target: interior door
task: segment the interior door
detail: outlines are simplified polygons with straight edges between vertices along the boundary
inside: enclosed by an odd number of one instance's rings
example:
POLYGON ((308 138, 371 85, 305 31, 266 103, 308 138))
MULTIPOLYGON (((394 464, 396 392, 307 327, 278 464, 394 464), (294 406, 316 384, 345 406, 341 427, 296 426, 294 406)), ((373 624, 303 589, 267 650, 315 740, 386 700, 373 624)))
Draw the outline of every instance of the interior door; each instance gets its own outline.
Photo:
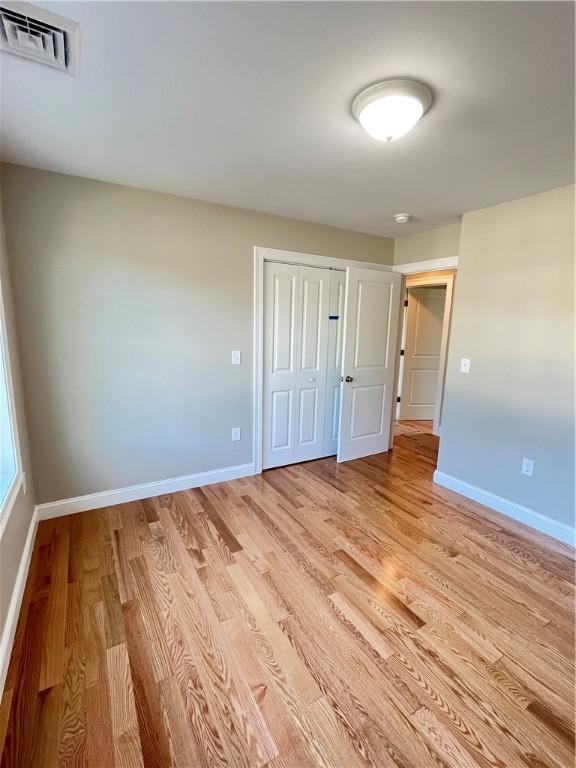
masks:
POLYGON ((324 432, 324 456, 329 456, 337 454, 338 448, 340 410, 340 394, 342 385, 340 381, 342 365, 344 313, 345 283, 346 276, 344 271, 330 270, 330 298, 328 332, 325 421, 324 432))
POLYGON ((324 432, 328 327, 329 270, 267 262, 265 266, 264 285, 264 359, 263 382, 263 469, 321 457, 324 449, 324 432))
POLYGON ((388 450, 392 418, 393 396, 402 276, 397 273, 352 267, 348 267, 346 273, 344 341, 342 374, 344 378, 341 397, 340 431, 338 457, 340 462, 388 450))
POLYGON ((292 463, 294 455, 294 399, 296 366, 297 320, 299 311, 298 266, 276 263, 266 263, 264 278, 264 357, 263 384, 263 468, 292 463))
POLYGON ((409 288, 408 293, 408 302, 404 361, 400 407, 400 418, 404 420, 433 420, 435 416, 444 315, 446 296, 446 287, 430 287, 409 288))

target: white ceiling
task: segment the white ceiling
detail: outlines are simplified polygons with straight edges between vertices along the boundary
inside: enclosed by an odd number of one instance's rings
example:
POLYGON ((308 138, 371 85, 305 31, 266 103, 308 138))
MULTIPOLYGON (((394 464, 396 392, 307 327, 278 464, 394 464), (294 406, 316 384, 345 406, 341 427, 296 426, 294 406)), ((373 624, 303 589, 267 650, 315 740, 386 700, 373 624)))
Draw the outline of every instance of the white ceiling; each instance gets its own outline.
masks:
POLYGON ((423 230, 456 220, 460 213, 573 182, 574 166, 574 4, 567 2, 292 2, 72 2, 40 2, 41 6, 80 22, 82 39, 79 79, 2 53, 2 156, 12 162, 390 236, 423 230), (358 90, 377 79, 409 76, 426 82, 434 90, 434 106, 410 135, 389 145, 372 140, 350 116, 350 102, 358 90), (405 227, 394 223, 392 215, 409 210, 416 220, 405 227))

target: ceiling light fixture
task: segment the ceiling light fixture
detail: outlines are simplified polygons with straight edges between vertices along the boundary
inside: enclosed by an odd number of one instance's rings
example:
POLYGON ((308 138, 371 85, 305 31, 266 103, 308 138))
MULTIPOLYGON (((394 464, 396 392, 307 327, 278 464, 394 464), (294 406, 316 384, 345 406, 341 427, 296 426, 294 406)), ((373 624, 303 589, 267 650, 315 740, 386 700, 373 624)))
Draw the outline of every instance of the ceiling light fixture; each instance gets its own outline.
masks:
POLYGON ((394 220, 395 218, 396 223, 403 224, 409 222, 411 218, 411 214, 406 212, 402 213, 399 213, 394 215, 394 220))
POLYGON ((423 84, 412 80, 396 79, 378 82, 362 90, 354 99, 352 105, 352 112, 354 116, 370 136, 381 141, 390 141, 400 138, 410 131, 429 108, 432 102, 432 94, 429 88, 423 84))

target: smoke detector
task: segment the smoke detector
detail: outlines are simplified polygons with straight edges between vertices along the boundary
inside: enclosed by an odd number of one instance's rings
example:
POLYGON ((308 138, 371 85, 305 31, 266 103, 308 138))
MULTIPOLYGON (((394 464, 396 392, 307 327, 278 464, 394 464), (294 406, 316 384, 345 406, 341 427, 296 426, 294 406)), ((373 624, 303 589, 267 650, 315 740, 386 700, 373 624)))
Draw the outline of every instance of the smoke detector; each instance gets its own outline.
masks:
POLYGON ((411 214, 409 213, 399 213, 394 215, 394 219, 396 223, 403 224, 408 222, 411 218, 411 214))
POLYGON ((26 3, 16 2, 0 3, 0 50, 58 69, 74 76, 78 75, 79 45, 79 24, 61 16, 26 3))

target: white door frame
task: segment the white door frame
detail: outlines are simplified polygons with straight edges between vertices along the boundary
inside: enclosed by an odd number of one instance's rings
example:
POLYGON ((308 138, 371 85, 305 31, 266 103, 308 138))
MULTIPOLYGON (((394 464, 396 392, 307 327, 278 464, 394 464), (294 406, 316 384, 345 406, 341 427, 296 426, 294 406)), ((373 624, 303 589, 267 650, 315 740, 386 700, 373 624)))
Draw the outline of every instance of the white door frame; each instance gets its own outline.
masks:
MULTIPOLYGON (((405 295, 409 288, 428 286, 446 286, 446 294, 443 318, 438 374, 438 379, 436 393, 435 412, 433 424, 433 434, 438 435, 440 429, 443 397, 446 369, 447 353, 450 327, 452 303, 453 299, 454 274, 446 275, 406 275, 404 282, 405 295)), ((404 326, 408 320, 407 313, 404 313, 404 326)), ((399 381, 397 387, 397 395, 401 394, 399 381)))
POLYGON ((367 262, 323 256, 256 246, 254 250, 254 305, 253 328, 253 453, 254 474, 262 473, 263 416, 263 348, 264 316, 264 265, 266 261, 277 262, 345 271, 347 266, 354 266, 386 271, 392 271, 392 265, 384 265, 367 262))

